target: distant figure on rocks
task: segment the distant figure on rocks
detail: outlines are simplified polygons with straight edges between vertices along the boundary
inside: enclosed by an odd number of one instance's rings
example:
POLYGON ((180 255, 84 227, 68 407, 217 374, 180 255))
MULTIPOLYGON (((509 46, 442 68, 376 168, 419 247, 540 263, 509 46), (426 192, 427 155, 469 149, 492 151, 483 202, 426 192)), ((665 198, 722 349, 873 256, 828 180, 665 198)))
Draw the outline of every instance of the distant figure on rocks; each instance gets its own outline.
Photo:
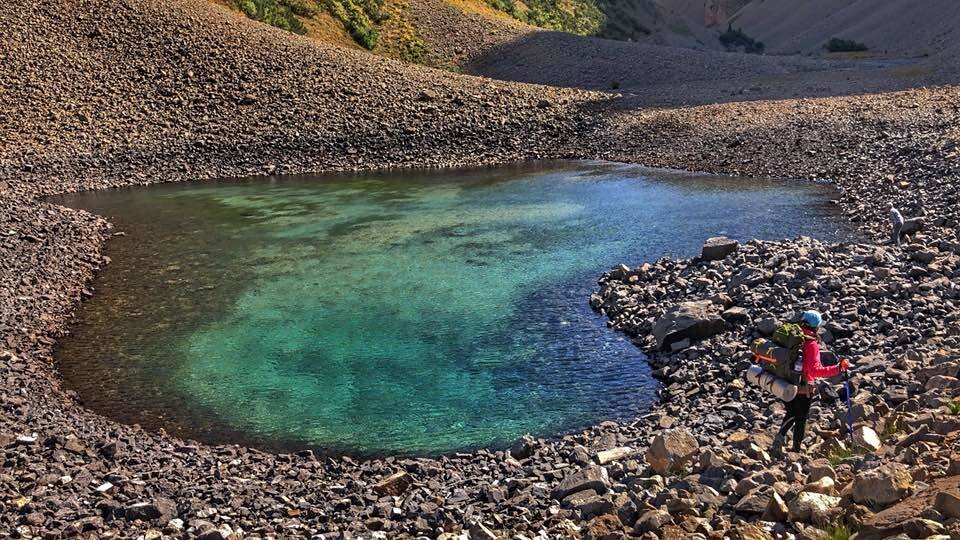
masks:
POLYGON ((892 228, 891 237, 891 244, 899 247, 901 244, 900 238, 902 229, 905 221, 901 213, 890 202, 889 207, 889 216, 892 228))
POLYGON ((802 370, 802 382, 797 396, 791 401, 786 403, 786 414, 778 434, 775 439, 772 450, 778 453, 782 451, 788 433, 793 430, 793 451, 800 453, 813 395, 816 390, 815 379, 834 377, 849 367, 847 360, 842 360, 839 364, 832 366, 822 366, 818 332, 823 322, 821 314, 816 311, 807 311, 802 314, 800 324, 804 334, 804 341, 801 354, 802 370))

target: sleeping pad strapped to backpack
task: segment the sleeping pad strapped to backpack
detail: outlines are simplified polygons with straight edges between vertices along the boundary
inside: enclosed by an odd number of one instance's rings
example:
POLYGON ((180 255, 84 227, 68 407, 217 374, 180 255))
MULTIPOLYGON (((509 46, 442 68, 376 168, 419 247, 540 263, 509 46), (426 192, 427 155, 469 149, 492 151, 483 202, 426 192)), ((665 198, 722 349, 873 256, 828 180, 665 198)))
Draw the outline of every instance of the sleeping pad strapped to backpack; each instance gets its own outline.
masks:
POLYGON ((791 323, 785 323, 776 328, 771 339, 762 338, 755 340, 751 346, 751 351, 761 367, 766 371, 795 385, 802 385, 802 351, 805 340, 809 339, 804 333, 799 324, 791 323))

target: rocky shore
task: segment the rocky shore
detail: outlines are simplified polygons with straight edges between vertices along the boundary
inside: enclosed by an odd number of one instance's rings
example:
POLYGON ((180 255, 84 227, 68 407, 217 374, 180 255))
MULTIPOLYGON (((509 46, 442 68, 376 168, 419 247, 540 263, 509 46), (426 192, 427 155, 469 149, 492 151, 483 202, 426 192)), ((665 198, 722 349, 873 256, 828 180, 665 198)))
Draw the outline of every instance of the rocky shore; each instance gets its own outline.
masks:
MULTIPOLYGON (((957 395, 958 200, 960 91, 952 87, 870 96, 719 105, 684 109, 638 110, 630 98, 458 77, 318 44, 222 15, 200 1, 113 0, 12 5, 0 15, 0 91, 0 404, 0 531, 21 538, 457 537, 465 532, 470 538, 618 537, 679 538, 706 537, 767 538, 771 532, 813 537, 829 525, 845 523, 869 534, 957 534, 957 418, 948 405, 957 395), (883 204, 890 199, 926 224, 902 249, 866 244, 827 245, 811 239, 747 244, 717 261, 662 261, 607 273, 593 302, 646 350, 665 385, 651 414, 624 424, 609 423, 552 440, 523 439, 511 449, 432 458, 368 460, 270 453, 234 446, 210 446, 111 422, 83 408, 78 396, 62 388, 51 355, 77 303, 94 293, 90 279, 108 261, 101 248, 114 232, 103 218, 42 202, 42 194, 155 182, 272 173, 398 166, 475 164, 540 158, 601 158, 707 171, 836 181, 840 205, 871 239, 883 238, 883 204), (814 305, 830 315, 831 347, 857 360, 857 422, 881 438, 879 449, 839 451, 838 418, 823 404, 811 431, 812 455, 783 460, 768 455, 768 438, 779 415, 769 398, 739 382, 747 342, 769 322, 814 305), (649 334, 671 307, 699 301, 711 332, 680 338, 664 353, 649 334)), ((858 437, 875 443, 865 428, 858 437)))

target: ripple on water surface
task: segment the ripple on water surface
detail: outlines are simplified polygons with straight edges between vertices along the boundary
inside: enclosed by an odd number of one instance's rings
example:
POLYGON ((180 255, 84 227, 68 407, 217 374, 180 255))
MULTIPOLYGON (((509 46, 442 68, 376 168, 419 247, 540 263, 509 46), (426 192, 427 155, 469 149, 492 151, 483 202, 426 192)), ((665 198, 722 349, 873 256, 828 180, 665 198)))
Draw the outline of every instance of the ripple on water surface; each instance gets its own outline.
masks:
POLYGON ((637 264, 666 255, 693 255, 707 236, 724 234, 741 239, 790 237, 802 234, 836 238, 840 229, 828 203, 833 191, 822 186, 698 176, 601 163, 563 163, 507 168, 308 177, 160 186, 64 196, 60 202, 108 216, 126 236, 112 240, 107 249, 114 261, 97 279, 97 294, 83 306, 72 333, 57 351, 67 380, 91 407, 115 418, 214 442, 240 442, 280 448, 310 447, 354 453, 432 453, 505 444, 525 433, 547 435, 642 413, 654 399, 655 385, 642 354, 587 307, 599 273, 619 262, 637 264))

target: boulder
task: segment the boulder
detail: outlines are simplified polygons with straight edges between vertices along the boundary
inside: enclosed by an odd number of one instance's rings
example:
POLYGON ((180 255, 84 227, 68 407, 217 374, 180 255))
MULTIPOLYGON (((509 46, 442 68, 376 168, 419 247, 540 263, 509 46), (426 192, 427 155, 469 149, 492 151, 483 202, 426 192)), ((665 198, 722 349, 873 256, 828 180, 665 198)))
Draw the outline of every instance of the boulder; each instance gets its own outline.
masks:
POLYGON ((656 510, 650 510, 642 514, 637 520, 634 526, 634 533, 639 535, 645 533, 659 530, 665 525, 673 522, 671 515, 666 511, 654 509, 656 510))
POLYGON ((570 507, 580 512, 581 516, 585 519, 595 516, 611 513, 614 509, 614 505, 612 499, 607 495, 602 496, 595 494, 575 501, 570 507))
POLYGON ((404 471, 399 471, 388 476, 373 486, 374 491, 381 495, 397 496, 405 492, 413 484, 413 479, 409 474, 404 471))
POLYGON ((597 517, 590 521, 583 532, 583 536, 584 540, 618 540, 624 537, 625 535, 622 525, 617 518, 609 514, 605 514, 597 517))
POLYGON ((725 310, 720 314, 723 319, 732 323, 747 323, 750 319, 750 315, 748 310, 742 307, 735 306, 725 310))
POLYGON ((723 331, 725 323, 718 310, 719 308, 712 302, 707 300, 681 303, 669 309, 654 325, 652 333, 656 340, 659 348, 666 349, 674 343, 685 339, 696 340, 707 338, 717 334, 723 331))
POLYGON ((603 467, 593 465, 567 475, 553 491, 552 496, 558 500, 562 500, 569 495, 575 493, 587 490, 592 490, 598 493, 602 493, 606 491, 609 486, 609 478, 607 470, 603 467))
POLYGON ((871 452, 876 452, 881 448, 882 444, 878 435, 873 429, 867 426, 860 426, 854 429, 853 437, 856 445, 871 452))
POLYGON ((884 507, 896 502, 908 494, 912 485, 912 478, 907 467, 899 463, 887 463, 876 468, 858 473, 854 478, 852 486, 852 497, 855 502, 875 507, 884 507))
POLYGON ((943 525, 935 521, 921 518, 915 518, 904 522, 903 527, 904 533, 911 538, 919 538, 928 539, 943 534, 945 530, 943 525))
POLYGON ((725 237, 712 237, 707 239, 702 248, 701 259, 707 261, 720 260, 737 251, 739 247, 739 242, 725 237))
POLYGON ((519 460, 527 459, 535 452, 537 443, 536 439, 529 435, 523 435, 510 449, 510 455, 519 460))
POLYGON ((620 447, 607 450, 601 451, 596 454, 595 459, 601 466, 611 462, 619 461, 631 456, 635 453, 635 450, 629 447, 620 447))
POLYGON ((953 518, 960 519, 960 493, 952 493, 945 491, 937 493, 934 504, 935 509, 944 515, 953 518))
POLYGON ((824 476, 813 482, 808 483, 804 485, 801 491, 803 492, 816 493, 827 495, 835 495, 835 481, 831 478, 827 476, 824 476))
POLYGON ((809 466, 808 481, 815 482, 825 477, 828 477, 832 480, 836 481, 836 474, 828 459, 822 458, 813 461, 809 466))
POLYGON ((789 515, 789 508, 780 495, 774 492, 771 496, 768 504, 762 516, 763 521, 778 522, 786 522, 789 515))
POLYGON ((750 491, 737 502, 733 509, 739 514, 748 515, 762 515, 766 510, 775 491, 768 486, 761 486, 750 491))
POLYGON ((774 537, 768 532, 756 524, 746 523, 737 526, 731 530, 729 537, 732 540, 773 540, 774 537))
POLYGON ((823 525, 830 523, 831 519, 830 513, 839 506, 841 499, 838 497, 810 492, 800 492, 788 505, 788 515, 790 520, 793 521, 823 525))
POLYGON ((653 470, 662 475, 681 471, 685 466, 695 455, 699 447, 697 440, 690 432, 684 429, 672 429, 663 431, 656 436, 646 455, 646 460, 653 470))
POLYGON ((761 334, 769 336, 773 334, 776 329, 777 325, 777 319, 770 317, 766 317, 757 322, 757 329, 761 334))
POLYGON ((914 234, 924 229, 925 223, 922 217, 915 217, 914 218, 906 219, 901 229, 901 234, 914 234))
POLYGON ((955 377, 944 375, 935 375, 928 380, 924 387, 926 390, 945 389, 953 389, 960 388, 960 380, 955 377))

